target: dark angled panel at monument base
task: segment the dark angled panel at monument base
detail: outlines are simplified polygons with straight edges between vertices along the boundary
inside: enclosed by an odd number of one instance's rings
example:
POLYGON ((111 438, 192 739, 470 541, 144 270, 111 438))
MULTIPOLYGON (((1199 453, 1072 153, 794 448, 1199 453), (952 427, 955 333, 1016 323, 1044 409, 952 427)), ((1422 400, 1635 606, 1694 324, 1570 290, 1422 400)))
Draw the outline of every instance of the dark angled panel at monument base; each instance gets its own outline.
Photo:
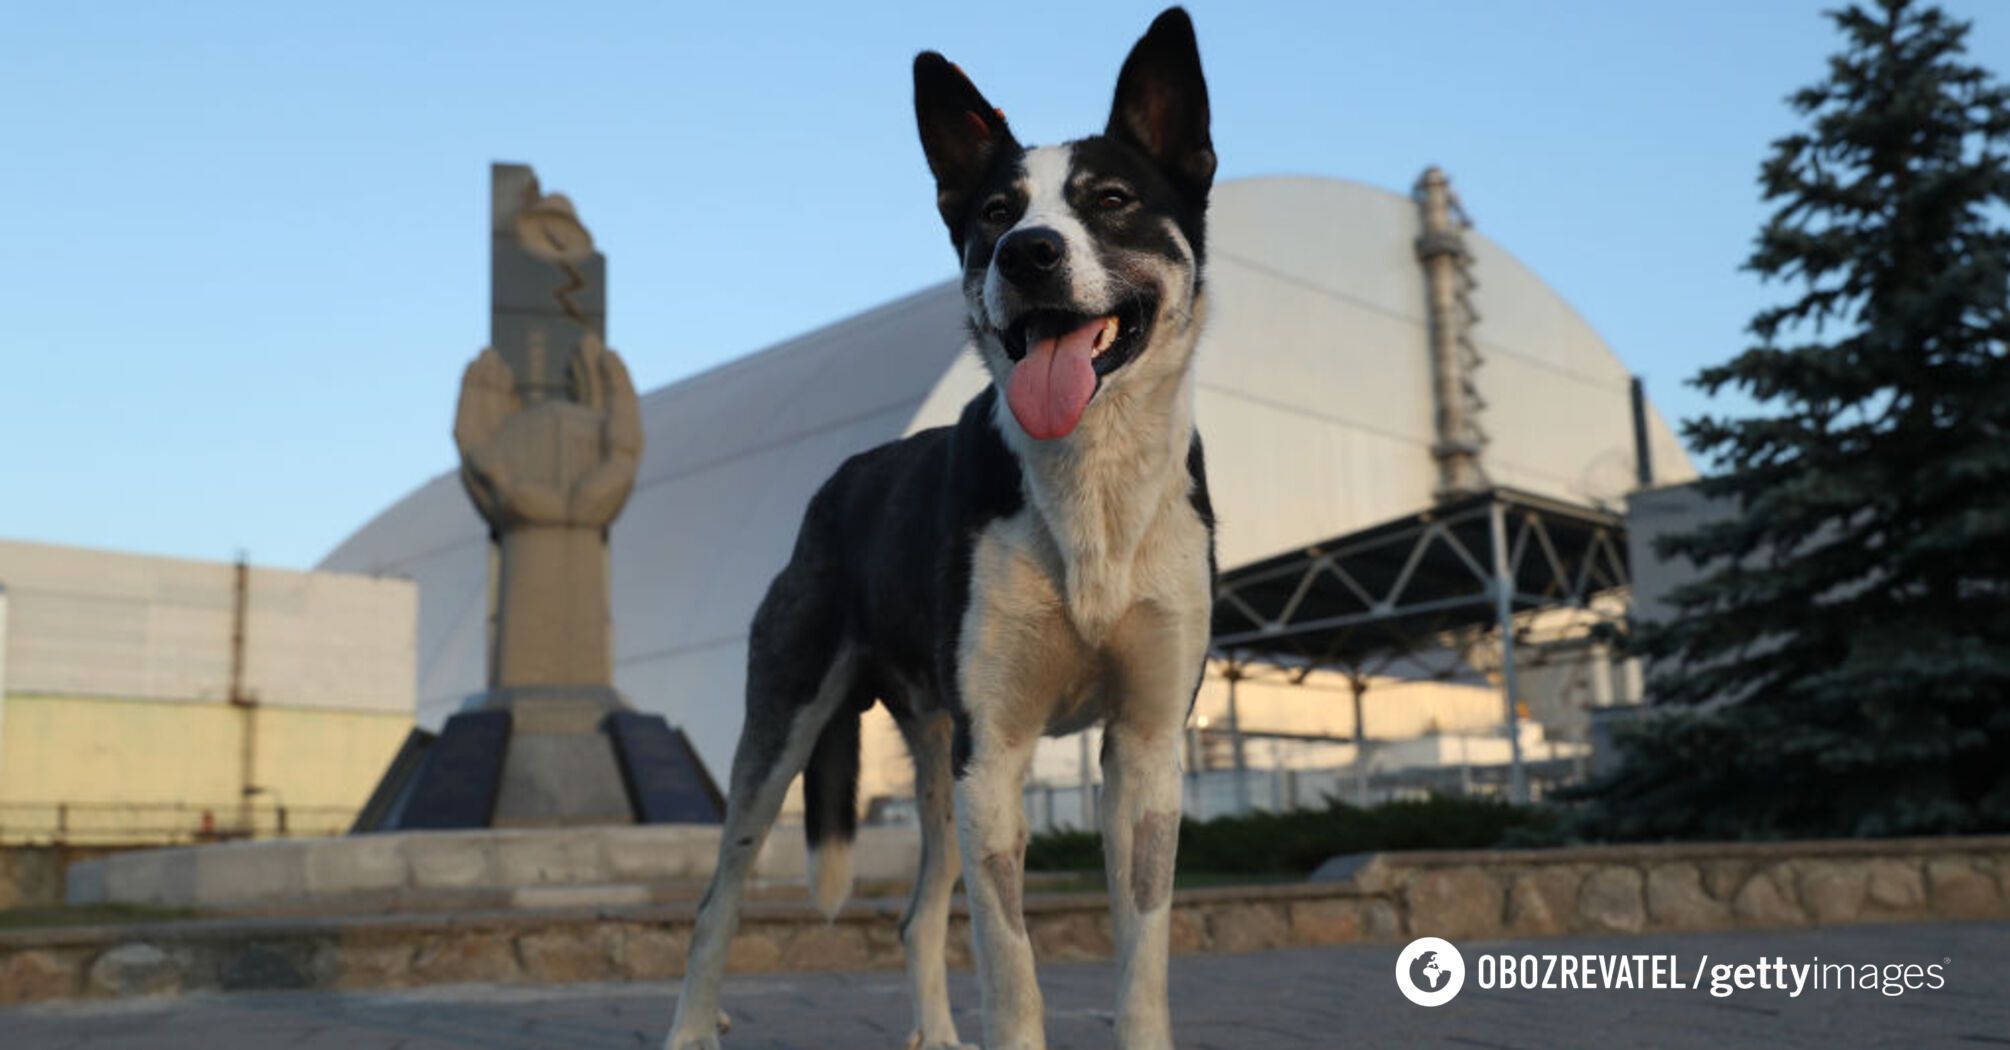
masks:
POLYGON ((488 827, 494 810, 511 729, 511 716, 509 710, 479 710, 452 715, 431 747, 401 815, 394 825, 396 830, 438 830, 488 827))
POLYGON ((390 830, 397 827, 436 736, 430 731, 414 728, 410 732, 351 827, 350 835, 390 830))
POLYGON ((609 714, 601 725, 612 741, 638 822, 648 824, 718 824, 724 821, 724 798, 686 737, 659 715, 622 711, 609 714))

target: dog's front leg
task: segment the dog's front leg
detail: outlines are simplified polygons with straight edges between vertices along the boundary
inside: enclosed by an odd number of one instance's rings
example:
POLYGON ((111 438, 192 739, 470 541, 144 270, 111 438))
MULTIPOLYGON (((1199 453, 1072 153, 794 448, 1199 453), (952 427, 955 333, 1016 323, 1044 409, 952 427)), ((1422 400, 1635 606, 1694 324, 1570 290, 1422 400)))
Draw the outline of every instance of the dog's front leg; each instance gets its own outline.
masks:
POLYGON ((1078 680, 1086 663, 1078 639, 1065 618, 1051 571, 1005 538, 981 539, 973 552, 971 604, 965 613, 959 637, 955 677, 967 753, 956 774, 955 807, 983 1010, 984 1050, 1044 1050, 1043 1007, 1023 911, 1024 861, 1028 830, 1022 791, 1037 743, 1057 701, 1071 681, 1078 680))
POLYGON ((1166 990, 1173 878, 1182 803, 1179 761, 1180 739, 1206 643, 1206 625, 1141 607, 1120 625, 1115 648, 1118 697, 1104 736, 1102 759, 1104 790, 1100 811, 1119 972, 1116 1030, 1119 1050, 1170 1050, 1173 1046, 1166 990))
POLYGON ((957 817, 982 1002, 985 1050, 1044 1050, 1043 1007, 1023 912, 1024 859, 1027 840, 1022 791, 1038 734, 1014 734, 993 723, 972 725, 972 756, 956 788, 957 817))

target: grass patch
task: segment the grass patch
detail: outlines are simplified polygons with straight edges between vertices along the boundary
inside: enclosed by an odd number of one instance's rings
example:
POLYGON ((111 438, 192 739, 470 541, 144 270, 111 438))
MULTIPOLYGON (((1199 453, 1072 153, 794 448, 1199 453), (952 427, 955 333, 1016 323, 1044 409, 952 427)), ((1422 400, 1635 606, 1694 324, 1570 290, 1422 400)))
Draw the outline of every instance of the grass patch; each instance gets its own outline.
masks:
POLYGON ((0 910, 0 930, 48 927, 128 924, 172 921, 196 917, 198 913, 192 909, 118 903, 34 906, 0 910))
MULTIPOLYGON (((1099 860, 1095 869, 1045 872, 1048 877, 1028 884, 1026 894, 1029 898, 1043 894, 1080 893, 1103 893, 1109 888, 1099 860)), ((1268 874, 1259 875, 1191 870, 1181 867, 1175 871, 1174 885, 1176 889, 1186 889, 1290 883, 1300 881, 1301 876, 1268 874)))
MULTIPOLYGON (((1182 882, 1184 886, 1302 879, 1330 857, 1351 853, 1433 849, 1478 849, 1543 839, 1555 827, 1555 815, 1549 810, 1484 799, 1437 797, 1420 801, 1396 801, 1362 809, 1330 798, 1324 808, 1181 822, 1178 870, 1186 878, 1219 881, 1182 882)), ((1058 832, 1034 836, 1028 844, 1027 869, 1038 871, 1101 871, 1102 863, 1101 835, 1087 832, 1058 832)))

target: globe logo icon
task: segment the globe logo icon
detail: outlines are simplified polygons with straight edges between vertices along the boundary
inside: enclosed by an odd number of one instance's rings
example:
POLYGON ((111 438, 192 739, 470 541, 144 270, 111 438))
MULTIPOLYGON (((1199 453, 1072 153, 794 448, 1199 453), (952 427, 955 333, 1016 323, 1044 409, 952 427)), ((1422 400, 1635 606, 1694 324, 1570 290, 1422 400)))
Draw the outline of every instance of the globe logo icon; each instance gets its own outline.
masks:
POLYGON ((1439 961, 1439 953, 1434 951, 1425 951, 1412 963, 1410 969, 1412 983, 1425 991, 1438 991, 1449 975, 1439 961))
POLYGON ((1443 1005, 1456 996, 1463 986, 1466 972, 1463 957, 1455 946, 1440 938, 1422 937, 1412 942, 1399 954, 1395 969, 1396 982, 1403 995, 1418 1006, 1432 1007, 1443 1005))

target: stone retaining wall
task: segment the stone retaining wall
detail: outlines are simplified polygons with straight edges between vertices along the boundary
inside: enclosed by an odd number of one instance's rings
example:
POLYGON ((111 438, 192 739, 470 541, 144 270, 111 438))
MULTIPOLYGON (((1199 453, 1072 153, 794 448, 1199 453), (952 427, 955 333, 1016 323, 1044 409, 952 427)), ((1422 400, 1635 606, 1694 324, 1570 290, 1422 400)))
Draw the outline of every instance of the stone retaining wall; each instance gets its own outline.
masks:
POLYGON ((1459 938, 1778 927, 1876 921, 2010 917, 2010 836, 1927 839, 1685 844, 1518 851, 1415 852, 1336 859, 1321 874, 1399 905, 1409 932, 1459 938))
MULTIPOLYGON (((1641 932, 1921 919, 2010 918, 2010 837, 1952 839, 1618 847, 1536 851, 1379 854, 1328 865, 1329 882, 1184 891, 1175 896, 1174 951, 1244 952, 1283 946, 1395 941, 1423 933, 1463 939, 1589 932, 1641 932)), ((307 987, 360 989, 471 982, 503 983, 672 978, 681 974, 693 914, 688 906, 319 919, 211 920, 144 926, 28 930, 0 933, 0 1003, 56 998, 307 987)), ((897 902, 858 902, 829 924, 805 906, 758 902, 748 907, 729 963, 737 972, 898 968, 897 902)), ((1050 960, 1097 959, 1111 952, 1109 925, 1101 893, 1029 897, 1026 922, 1038 956, 1050 960)), ((953 922, 950 956, 954 965, 969 965, 967 923, 960 911, 953 922)))

